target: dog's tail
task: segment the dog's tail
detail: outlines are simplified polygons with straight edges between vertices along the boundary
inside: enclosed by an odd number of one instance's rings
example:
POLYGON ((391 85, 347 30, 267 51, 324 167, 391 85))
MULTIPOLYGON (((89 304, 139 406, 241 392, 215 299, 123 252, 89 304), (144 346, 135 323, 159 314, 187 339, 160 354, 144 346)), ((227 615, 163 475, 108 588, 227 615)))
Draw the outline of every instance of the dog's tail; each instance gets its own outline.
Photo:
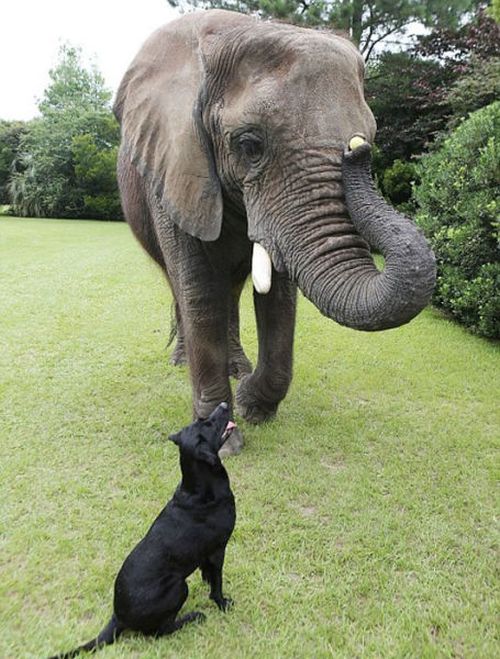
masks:
POLYGON ((109 622, 98 635, 97 637, 86 643, 68 652, 52 656, 48 659, 71 659, 82 652, 92 652, 98 649, 102 646, 113 644, 126 628, 118 621, 118 620, 114 614, 109 622))

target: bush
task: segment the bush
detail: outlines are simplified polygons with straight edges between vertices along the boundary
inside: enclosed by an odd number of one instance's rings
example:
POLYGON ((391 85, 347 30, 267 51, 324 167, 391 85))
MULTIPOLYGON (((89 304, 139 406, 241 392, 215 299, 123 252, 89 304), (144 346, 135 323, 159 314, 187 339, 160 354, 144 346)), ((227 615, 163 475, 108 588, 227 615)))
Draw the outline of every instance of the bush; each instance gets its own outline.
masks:
POLYGON ((416 168, 415 164, 397 159, 392 165, 385 170, 382 179, 382 187, 384 194, 388 197, 392 204, 397 205, 406 204, 410 199, 412 195, 412 186, 415 182, 417 178, 416 168))
POLYGON ((500 57, 492 57, 488 59, 472 58, 465 72, 450 88, 445 99, 450 106, 452 115, 448 123, 451 129, 469 113, 493 103, 496 99, 500 98, 500 57))
POLYGON ((423 158, 417 169, 422 183, 416 187, 414 197, 419 207, 417 221, 429 238, 436 254, 438 266, 438 276, 434 302, 475 332, 485 337, 500 338, 500 230, 498 190, 500 175, 500 102, 496 102, 473 113, 443 141, 439 149, 423 158))
POLYGON ((98 139, 99 135, 95 133, 73 136, 72 147, 72 157, 75 175, 75 185, 81 192, 83 196, 83 216, 97 219, 110 220, 123 219, 123 217, 116 176, 116 167, 118 148, 115 144, 118 140, 118 127, 113 117, 109 115, 109 120, 116 128, 117 136, 108 143, 98 139))
POLYGON ((0 120, 0 204, 5 205, 9 204, 8 187, 8 183, 12 173, 12 166, 15 159, 21 138, 26 129, 26 123, 18 121, 8 121, 0 120))

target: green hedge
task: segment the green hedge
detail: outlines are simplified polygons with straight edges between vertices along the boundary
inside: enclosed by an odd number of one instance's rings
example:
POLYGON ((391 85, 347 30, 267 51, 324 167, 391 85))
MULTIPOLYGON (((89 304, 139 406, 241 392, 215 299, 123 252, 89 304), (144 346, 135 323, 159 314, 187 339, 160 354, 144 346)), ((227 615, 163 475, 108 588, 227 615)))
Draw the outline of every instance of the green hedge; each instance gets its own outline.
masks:
POLYGON ((423 157, 417 170, 422 182, 415 189, 414 196, 418 206, 417 221, 429 238, 436 254, 438 265, 438 276, 434 302, 473 331, 485 337, 500 338, 500 202, 498 197, 500 177, 500 102, 496 102, 473 113, 443 141, 439 149, 423 157))
POLYGON ((416 165, 410 162, 397 159, 384 171, 381 182, 382 191, 392 204, 399 206, 406 203, 411 199, 412 193, 412 186, 417 180, 416 165))

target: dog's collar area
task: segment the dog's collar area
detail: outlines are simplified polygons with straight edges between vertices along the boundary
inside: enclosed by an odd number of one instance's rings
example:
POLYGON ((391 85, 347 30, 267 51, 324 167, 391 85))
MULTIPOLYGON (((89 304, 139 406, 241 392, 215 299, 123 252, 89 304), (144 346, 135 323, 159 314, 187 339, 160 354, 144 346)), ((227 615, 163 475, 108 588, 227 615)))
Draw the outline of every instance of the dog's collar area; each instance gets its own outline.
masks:
MULTIPOLYGON (((196 498, 196 507, 198 511, 203 511, 205 515, 211 510, 217 508, 221 503, 234 500, 232 493, 217 497, 207 501, 203 501, 200 494, 200 498, 196 498)), ((174 493, 173 500, 178 507, 187 510, 191 510, 193 505, 193 497, 197 495, 179 489, 174 493)))

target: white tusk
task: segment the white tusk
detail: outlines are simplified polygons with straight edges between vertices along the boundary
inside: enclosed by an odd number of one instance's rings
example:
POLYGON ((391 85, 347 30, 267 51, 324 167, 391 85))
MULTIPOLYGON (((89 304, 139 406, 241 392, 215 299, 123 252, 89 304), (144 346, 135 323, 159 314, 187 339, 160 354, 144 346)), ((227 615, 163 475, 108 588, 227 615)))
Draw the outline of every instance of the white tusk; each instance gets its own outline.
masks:
POLYGON ((252 279, 255 290, 260 294, 267 294, 270 290, 272 281, 271 280, 272 267, 271 260, 266 250, 259 243, 254 243, 253 247, 252 266, 252 279))
POLYGON ((355 135, 350 141, 349 144, 349 148, 352 152, 353 151, 357 148, 365 143, 366 141, 364 138, 359 135, 355 135))

